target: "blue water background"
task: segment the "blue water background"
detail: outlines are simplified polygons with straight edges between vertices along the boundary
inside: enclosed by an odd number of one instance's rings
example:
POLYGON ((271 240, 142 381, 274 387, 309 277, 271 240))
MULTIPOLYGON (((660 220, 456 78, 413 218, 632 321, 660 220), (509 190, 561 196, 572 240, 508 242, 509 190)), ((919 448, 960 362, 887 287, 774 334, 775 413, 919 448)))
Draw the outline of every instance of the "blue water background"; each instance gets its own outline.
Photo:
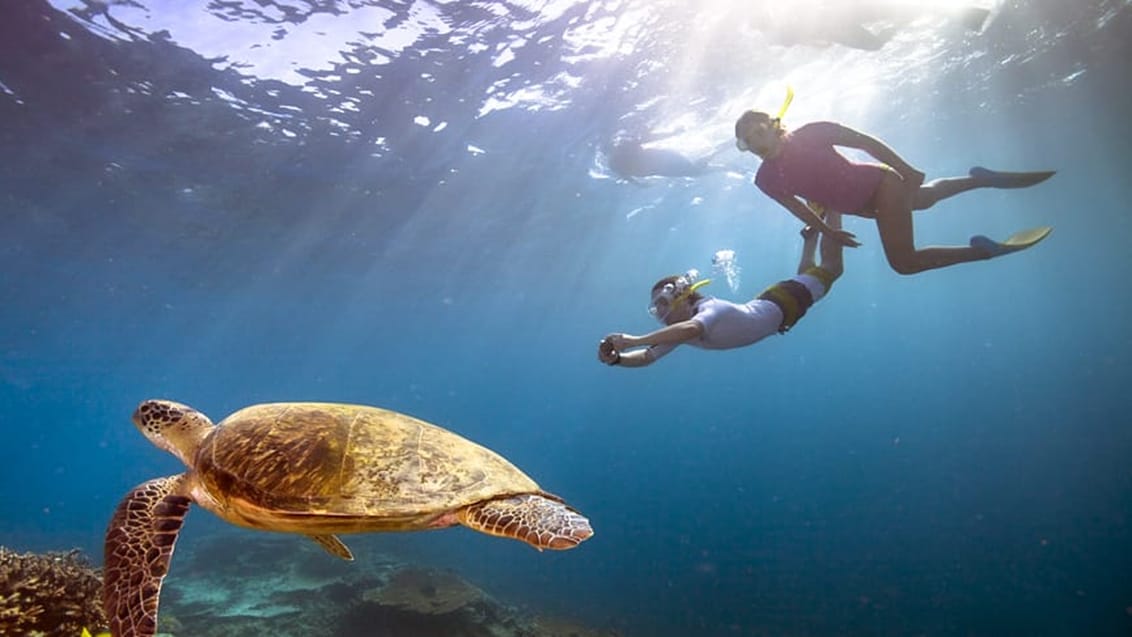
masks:
MULTIPOLYGON (((174 458, 152 447, 128 421, 142 398, 171 397, 217 419, 248 403, 282 400, 347 401, 385 406, 441 424, 502 453, 591 518, 597 535, 577 550, 553 555, 464 530, 348 538, 355 552, 390 551, 419 562, 450 566, 503 599, 641 635, 1118 635, 1132 634, 1132 443, 1130 380, 1132 141, 1132 10, 1127 2, 1009 2, 984 36, 951 43, 943 54, 885 66, 866 100, 840 101, 789 67, 830 68, 871 54, 751 48, 744 55, 665 63, 694 75, 684 109, 726 143, 740 88, 792 79, 799 93, 791 118, 836 118, 880 136, 931 177, 963 173, 973 162, 1004 168, 1058 168, 1057 177, 1033 190, 971 192, 916 217, 920 243, 963 243, 975 232, 1000 237, 1032 225, 1052 224, 1055 233, 1032 252, 907 278, 888 269, 871 222, 846 219, 865 246, 847 253, 846 274, 792 333, 731 352, 678 351, 648 370, 608 369, 595 360, 595 343, 607 332, 652 330, 645 306, 654 279, 692 267, 708 270, 714 250, 735 248, 744 271, 734 295, 718 279, 707 292, 745 298, 794 271, 797 225, 748 182, 757 161, 734 153, 725 159, 736 174, 625 185, 597 172, 598 143, 633 109, 663 119, 643 104, 663 86, 655 75, 633 82, 614 57, 587 66, 581 88, 552 108, 509 108, 478 116, 468 100, 504 74, 474 56, 446 55, 438 66, 411 49, 388 67, 353 124, 364 138, 386 137, 378 151, 326 122, 323 104, 283 82, 248 84, 161 39, 107 40, 43 3, 13 2, 1 46, 0 273, 0 544, 30 551, 80 547, 97 557, 106 521, 120 496, 134 483, 181 470, 174 458), (296 139, 254 124, 253 106, 209 98, 209 85, 307 107, 292 116, 310 125, 296 139), (418 110, 450 124, 440 132, 411 122, 418 110), (161 91, 181 91, 200 99, 166 99, 161 91)), ((185 544, 234 531, 197 508, 181 536, 185 544)), ((549 49, 517 70, 544 79, 558 52, 549 49)), ((545 28, 592 17, 578 8, 545 28)))

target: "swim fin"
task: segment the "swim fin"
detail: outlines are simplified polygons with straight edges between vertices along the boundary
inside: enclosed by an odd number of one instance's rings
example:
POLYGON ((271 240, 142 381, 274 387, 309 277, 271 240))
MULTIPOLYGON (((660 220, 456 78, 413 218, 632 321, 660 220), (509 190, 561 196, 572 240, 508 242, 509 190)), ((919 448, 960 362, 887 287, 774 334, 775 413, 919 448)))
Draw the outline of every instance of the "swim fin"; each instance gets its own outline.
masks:
POLYGON ((1038 184, 1052 177, 1057 171, 1009 172, 991 170, 980 166, 974 166, 969 171, 969 176, 980 182, 981 186, 1000 188, 1023 188, 1038 184))
POLYGON ((973 236, 970 240, 970 246, 986 254, 988 258, 992 258, 1026 249, 1040 242, 1052 232, 1052 227, 1042 226, 1016 233, 1001 243, 982 235, 973 236))

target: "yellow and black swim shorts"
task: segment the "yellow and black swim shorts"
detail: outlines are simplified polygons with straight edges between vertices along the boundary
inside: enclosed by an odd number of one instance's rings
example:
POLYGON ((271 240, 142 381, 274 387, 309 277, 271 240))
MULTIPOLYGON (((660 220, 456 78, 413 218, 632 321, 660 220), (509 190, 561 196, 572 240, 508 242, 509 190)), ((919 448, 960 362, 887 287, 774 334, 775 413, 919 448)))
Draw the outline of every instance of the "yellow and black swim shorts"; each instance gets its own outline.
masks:
MULTIPOLYGON (((809 288, 797 278, 781 281, 771 286, 761 293, 757 299, 771 301, 780 308, 783 314, 783 320, 778 329, 778 333, 785 333, 795 325, 805 314, 815 301, 809 288)), ((837 277, 827 270, 816 266, 807 269, 800 276, 808 275, 818 280, 827 294, 837 277)))

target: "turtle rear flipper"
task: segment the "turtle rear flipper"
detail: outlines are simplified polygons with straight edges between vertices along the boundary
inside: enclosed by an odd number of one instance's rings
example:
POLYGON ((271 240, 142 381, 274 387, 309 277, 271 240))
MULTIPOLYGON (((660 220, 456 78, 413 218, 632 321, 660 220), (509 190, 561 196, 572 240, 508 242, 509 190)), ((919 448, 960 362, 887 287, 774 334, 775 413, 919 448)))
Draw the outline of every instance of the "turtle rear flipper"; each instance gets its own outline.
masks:
POLYGON ((167 573, 176 540, 191 502, 185 487, 186 477, 182 474, 148 481, 134 488, 123 498, 111 520, 106 534, 104 560, 104 607, 113 637, 152 637, 156 633, 160 591, 163 579, 167 573))
POLYGON ((526 494, 489 500, 469 506, 459 511, 456 516, 460 523, 472 529, 488 534, 523 541, 538 549, 568 550, 575 547, 593 535, 593 531, 588 519, 562 502, 542 495, 526 494))
POLYGON ((308 535, 308 537, 332 555, 348 561, 353 561, 354 557, 349 548, 336 535, 330 534, 325 535, 308 535))

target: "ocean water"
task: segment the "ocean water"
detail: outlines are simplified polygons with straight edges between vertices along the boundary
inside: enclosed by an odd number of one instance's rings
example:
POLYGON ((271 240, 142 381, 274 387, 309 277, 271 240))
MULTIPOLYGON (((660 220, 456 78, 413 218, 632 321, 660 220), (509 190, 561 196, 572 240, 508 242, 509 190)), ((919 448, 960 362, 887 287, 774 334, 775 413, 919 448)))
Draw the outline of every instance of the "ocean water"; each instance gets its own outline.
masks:
MULTIPOLYGON (((138 401, 160 396, 191 404, 216 419, 256 401, 353 401, 399 410, 450 428, 503 454, 591 518, 597 535, 574 551, 550 554, 461 529, 348 538, 355 553, 386 552, 455 570, 509 602, 572 616, 635 637, 758 635, 1132 635, 1132 336, 1132 215, 1132 75, 1132 4, 1125 0, 997 0, 981 33, 967 32, 941 12, 920 13, 878 51, 771 42, 758 15, 783 3, 640 1, 107 2, 5 0, 0 18, 0 545, 35 551, 80 547, 98 560, 106 523, 119 498, 135 483, 182 470, 175 458, 151 446, 128 421, 138 401), (872 221, 845 218, 864 245, 846 253, 846 275, 791 333, 733 352, 680 349, 649 369, 606 368, 596 360, 596 344, 607 332, 649 332, 648 291, 656 278, 694 268, 711 273, 713 254, 730 249, 742 274, 732 288, 721 278, 704 291, 739 300, 794 272, 798 225, 749 182, 758 160, 731 149, 733 120, 744 108, 778 109, 787 85, 796 93, 786 124, 832 118, 879 136, 931 178, 965 173, 971 165, 1060 171, 1036 189, 971 191, 916 216, 919 243, 965 243, 972 233, 999 237, 1039 224, 1056 228, 1043 244, 1018 255, 904 278, 888 269, 872 221), (668 134, 656 147, 711 160, 717 169, 693 178, 618 179, 609 169, 607 140, 624 130, 668 134)), ((186 547, 225 533, 256 541, 197 508, 181 534, 186 547)))

